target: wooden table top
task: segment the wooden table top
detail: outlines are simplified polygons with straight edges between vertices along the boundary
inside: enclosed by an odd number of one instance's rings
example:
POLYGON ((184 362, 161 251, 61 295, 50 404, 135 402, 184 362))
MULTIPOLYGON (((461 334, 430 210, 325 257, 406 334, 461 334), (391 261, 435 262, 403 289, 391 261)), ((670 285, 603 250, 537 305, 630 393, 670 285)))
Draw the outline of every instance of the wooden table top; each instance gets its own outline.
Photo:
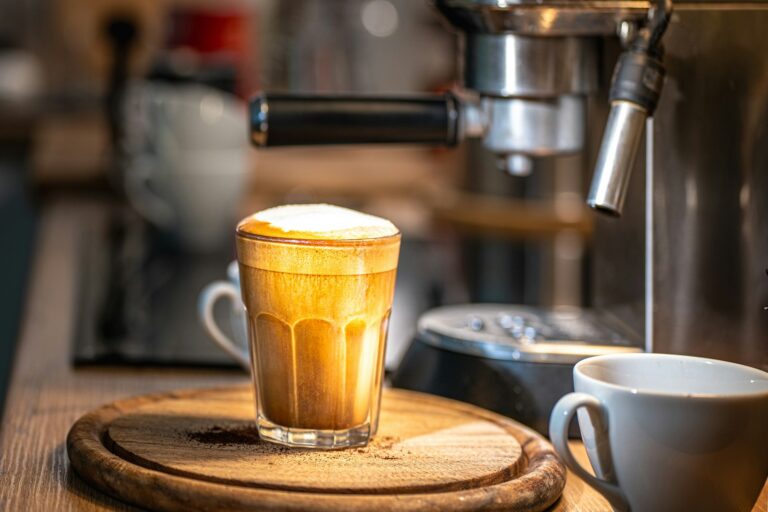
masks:
MULTIPOLYGON (((136 509, 93 489, 77 477, 70 468, 64 446, 66 433, 78 417, 104 403, 129 396, 165 390, 245 383, 249 379, 241 373, 216 371, 109 368, 73 369, 70 363, 70 347, 74 331, 76 282, 80 226, 98 214, 101 208, 97 203, 62 201, 48 206, 40 226, 36 259, 31 276, 31 280, 0 432, 0 510, 78 510, 91 511, 136 509)), ((552 510, 586 512, 610 511, 607 501, 570 473, 565 491, 552 510)), ((765 487, 753 512, 768 512, 768 487, 765 487)), ((585 464, 586 456, 581 443, 573 442, 573 450, 585 464)))

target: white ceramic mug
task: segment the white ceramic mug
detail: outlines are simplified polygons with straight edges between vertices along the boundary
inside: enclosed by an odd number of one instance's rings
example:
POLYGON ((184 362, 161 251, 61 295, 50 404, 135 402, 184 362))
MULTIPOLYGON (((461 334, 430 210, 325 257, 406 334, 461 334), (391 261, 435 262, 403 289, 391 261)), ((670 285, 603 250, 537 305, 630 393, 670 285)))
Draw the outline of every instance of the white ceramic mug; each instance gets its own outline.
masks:
POLYGON ((200 294, 198 302, 198 311, 202 324, 214 342, 229 354, 246 370, 250 372, 251 367, 247 336, 247 325, 244 307, 241 296, 238 263, 234 261, 229 264, 227 271, 228 281, 216 281, 207 285, 200 294), (217 324, 214 315, 215 304, 223 297, 230 301, 230 325, 234 340, 227 336, 217 324))
POLYGON ((210 252, 220 248, 230 236, 236 215, 236 208, 244 188, 249 156, 246 129, 247 119, 244 105, 236 98, 216 90, 200 86, 174 86, 153 84, 133 88, 128 97, 127 162, 124 182, 127 196, 133 207, 148 220, 160 228, 175 235, 183 248, 192 252, 210 252))
POLYGON ((562 397, 553 410, 550 422, 550 435, 553 445, 571 470, 604 495, 617 511, 649 512, 708 511, 750 511, 768 477, 768 373, 749 367, 721 361, 686 356, 657 354, 621 354, 593 357, 579 362, 574 369, 574 392, 562 397), (568 446, 568 426, 577 412, 583 440, 596 476, 592 475, 577 462, 568 446))

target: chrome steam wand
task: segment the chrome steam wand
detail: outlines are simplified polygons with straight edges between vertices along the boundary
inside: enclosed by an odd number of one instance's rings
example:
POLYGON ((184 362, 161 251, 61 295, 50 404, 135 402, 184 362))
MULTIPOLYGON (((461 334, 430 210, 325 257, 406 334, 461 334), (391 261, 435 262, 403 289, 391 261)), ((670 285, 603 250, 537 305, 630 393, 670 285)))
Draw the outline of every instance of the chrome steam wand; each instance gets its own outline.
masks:
POLYGON ((587 202, 590 207, 613 216, 620 216, 623 206, 636 153, 643 135, 646 119, 652 115, 657 105, 663 86, 665 71, 662 61, 663 53, 661 39, 668 25, 672 10, 672 0, 659 0, 649 11, 647 26, 640 31, 628 50, 621 55, 614 71, 610 91, 611 109, 604 133, 587 202))

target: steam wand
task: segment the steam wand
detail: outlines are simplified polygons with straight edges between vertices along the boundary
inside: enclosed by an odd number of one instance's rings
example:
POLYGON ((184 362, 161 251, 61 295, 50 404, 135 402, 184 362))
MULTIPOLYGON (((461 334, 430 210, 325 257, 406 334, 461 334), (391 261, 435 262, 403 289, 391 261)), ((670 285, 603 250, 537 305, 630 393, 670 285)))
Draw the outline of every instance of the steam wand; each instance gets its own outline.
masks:
POLYGON ((587 202, 589 206, 601 212, 616 216, 621 215, 633 164, 642 137, 646 119, 653 115, 661 93, 664 80, 665 70, 662 62, 663 50, 661 39, 668 25, 672 11, 672 0, 659 0, 649 10, 647 26, 640 31, 629 49, 620 56, 613 74, 610 92, 611 109, 605 130, 587 202))

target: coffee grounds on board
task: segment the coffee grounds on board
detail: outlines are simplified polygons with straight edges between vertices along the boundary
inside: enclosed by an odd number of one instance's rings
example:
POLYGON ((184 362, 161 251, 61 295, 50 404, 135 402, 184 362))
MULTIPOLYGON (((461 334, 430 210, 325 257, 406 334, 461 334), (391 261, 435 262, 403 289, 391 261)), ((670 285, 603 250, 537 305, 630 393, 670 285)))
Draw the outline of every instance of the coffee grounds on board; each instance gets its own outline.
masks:
POLYGON ((320 452, 299 448, 290 448, 261 440, 255 427, 246 426, 232 427, 224 427, 215 425, 205 430, 186 433, 188 439, 197 443, 228 447, 247 445, 260 447, 273 453, 312 454, 319 456, 323 454, 329 455, 347 452, 362 454, 385 460, 399 460, 406 454, 410 455, 411 451, 400 452, 393 449, 395 444, 399 442, 400 438, 393 436, 376 436, 367 446, 332 452, 320 452))
POLYGON ((250 445, 258 445, 273 446, 279 449, 285 449, 285 448, 261 440, 255 427, 248 426, 234 427, 224 427, 216 425, 203 431, 187 432, 188 439, 202 444, 209 444, 221 446, 250 445))

